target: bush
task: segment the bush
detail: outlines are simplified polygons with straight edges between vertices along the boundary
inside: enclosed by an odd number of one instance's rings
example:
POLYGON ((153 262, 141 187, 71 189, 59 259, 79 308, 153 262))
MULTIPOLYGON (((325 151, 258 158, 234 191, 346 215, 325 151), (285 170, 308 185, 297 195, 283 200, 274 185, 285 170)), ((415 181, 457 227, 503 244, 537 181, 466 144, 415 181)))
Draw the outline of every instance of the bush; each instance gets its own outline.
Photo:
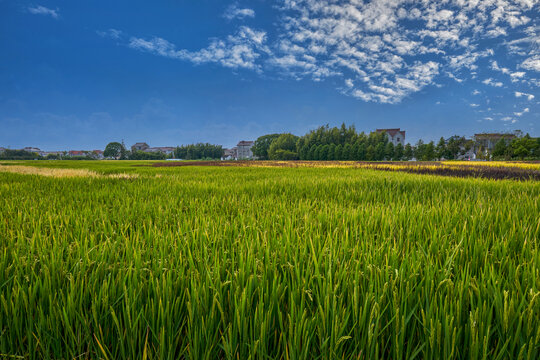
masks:
POLYGON ((167 157, 167 155, 161 152, 153 152, 135 151, 130 154, 129 157, 130 160, 165 160, 167 157))

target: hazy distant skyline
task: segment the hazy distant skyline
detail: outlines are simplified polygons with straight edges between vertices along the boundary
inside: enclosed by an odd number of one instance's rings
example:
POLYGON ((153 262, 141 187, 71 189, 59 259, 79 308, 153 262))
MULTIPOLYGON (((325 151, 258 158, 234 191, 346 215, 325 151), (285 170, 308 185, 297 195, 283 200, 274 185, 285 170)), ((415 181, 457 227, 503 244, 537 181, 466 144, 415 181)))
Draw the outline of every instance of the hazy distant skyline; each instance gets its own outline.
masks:
POLYGON ((84 149, 103 149, 108 142, 124 140, 127 146, 143 140, 153 146, 173 146, 204 141, 233 147, 239 140, 253 140, 267 133, 290 132, 300 136, 320 125, 338 126, 343 122, 367 133, 377 128, 399 127, 407 131, 407 141, 432 140, 457 134, 469 136, 482 131, 510 131, 518 129, 540 137, 540 4, 539 0, 429 1, 396 0, 350 1, 317 0, 160 2, 130 1, 95 1, 84 3, 69 1, 0 1, 0 146, 15 148, 33 145, 45 150, 84 149))

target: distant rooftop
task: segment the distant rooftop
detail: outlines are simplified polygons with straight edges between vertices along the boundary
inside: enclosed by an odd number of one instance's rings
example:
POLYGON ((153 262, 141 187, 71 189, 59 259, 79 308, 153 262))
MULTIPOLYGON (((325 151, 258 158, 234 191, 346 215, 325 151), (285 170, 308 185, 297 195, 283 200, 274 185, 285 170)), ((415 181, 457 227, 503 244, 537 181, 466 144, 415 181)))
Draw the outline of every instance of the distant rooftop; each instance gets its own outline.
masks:
POLYGON ((388 134, 393 137, 394 136, 398 133, 401 133, 404 137, 405 135, 405 130, 401 131, 400 128, 394 128, 390 129, 376 129, 376 132, 385 132, 388 134))

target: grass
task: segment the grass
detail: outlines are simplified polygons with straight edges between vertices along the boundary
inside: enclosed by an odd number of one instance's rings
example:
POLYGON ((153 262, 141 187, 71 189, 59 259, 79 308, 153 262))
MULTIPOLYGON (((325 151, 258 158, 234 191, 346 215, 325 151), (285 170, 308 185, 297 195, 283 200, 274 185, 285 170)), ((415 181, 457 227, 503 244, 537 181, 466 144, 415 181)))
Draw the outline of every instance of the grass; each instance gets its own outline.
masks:
POLYGON ((47 177, 0 171, 0 356, 17 358, 189 359, 347 359, 351 358, 498 359, 540 357, 540 182, 454 178, 350 168, 174 167, 169 168, 135 167, 147 162, 55 162, 21 162, 17 165, 59 169, 85 169, 101 175, 93 177, 47 177), (136 174, 140 176, 116 179, 112 174, 136 174))

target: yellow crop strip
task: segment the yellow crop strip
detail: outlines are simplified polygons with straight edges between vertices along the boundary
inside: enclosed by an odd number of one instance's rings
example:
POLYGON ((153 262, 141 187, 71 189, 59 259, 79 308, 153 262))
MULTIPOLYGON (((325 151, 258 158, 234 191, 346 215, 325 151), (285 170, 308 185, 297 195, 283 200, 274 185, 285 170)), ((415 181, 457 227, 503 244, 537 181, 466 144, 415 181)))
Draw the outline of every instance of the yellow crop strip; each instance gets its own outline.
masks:
POLYGON ((4 172, 28 175, 34 175, 59 178, 66 177, 88 177, 92 178, 105 177, 121 179, 126 179, 135 178, 139 176, 138 174, 115 173, 106 175, 103 175, 91 170, 85 169, 55 168, 37 167, 18 165, 0 165, 0 172, 4 172))

